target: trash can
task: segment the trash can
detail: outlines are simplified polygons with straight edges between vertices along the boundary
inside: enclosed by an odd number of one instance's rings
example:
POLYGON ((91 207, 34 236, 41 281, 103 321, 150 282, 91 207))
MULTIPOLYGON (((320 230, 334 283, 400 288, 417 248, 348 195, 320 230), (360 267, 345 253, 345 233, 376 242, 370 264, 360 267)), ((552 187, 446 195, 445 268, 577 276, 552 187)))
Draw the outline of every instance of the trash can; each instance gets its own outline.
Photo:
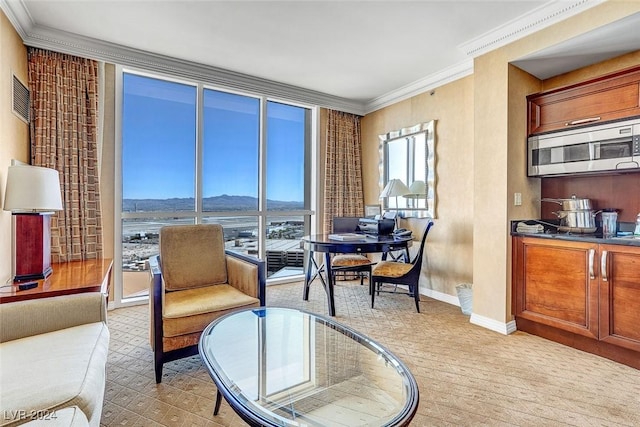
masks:
POLYGON ((457 286, 456 285, 456 289, 460 305, 462 313, 466 315, 472 315, 472 300, 473 302, 472 285, 470 284, 461 284, 457 286))

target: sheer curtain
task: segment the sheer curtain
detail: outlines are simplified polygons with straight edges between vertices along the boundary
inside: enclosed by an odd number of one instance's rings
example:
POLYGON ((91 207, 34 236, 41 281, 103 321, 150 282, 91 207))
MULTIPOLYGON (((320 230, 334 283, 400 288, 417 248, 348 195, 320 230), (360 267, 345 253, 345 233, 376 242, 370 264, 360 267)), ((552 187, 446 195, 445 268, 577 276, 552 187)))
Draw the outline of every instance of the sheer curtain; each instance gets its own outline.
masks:
POLYGON ((102 258, 102 230, 99 189, 98 104, 98 62, 91 60, 40 49, 28 48, 28 66, 32 108, 31 135, 31 156, 32 164, 59 170, 64 210, 52 216, 52 262, 102 258))
POLYGON ((329 233, 332 228, 332 218, 338 216, 362 216, 364 208, 363 183, 362 178, 361 155, 360 117, 352 114, 328 109, 326 150, 324 204, 324 232, 329 233))

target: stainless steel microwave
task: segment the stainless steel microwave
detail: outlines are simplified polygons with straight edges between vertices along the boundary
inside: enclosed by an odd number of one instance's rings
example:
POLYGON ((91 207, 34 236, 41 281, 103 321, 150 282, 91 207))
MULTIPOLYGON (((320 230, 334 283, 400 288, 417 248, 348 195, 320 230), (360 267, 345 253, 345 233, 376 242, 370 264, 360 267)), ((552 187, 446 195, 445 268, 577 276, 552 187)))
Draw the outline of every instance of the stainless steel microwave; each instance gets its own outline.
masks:
POLYGON ((640 117, 631 120, 619 121, 600 125, 596 125, 528 137, 528 177, 539 177, 578 174, 592 174, 608 172, 623 172, 640 171, 640 117))

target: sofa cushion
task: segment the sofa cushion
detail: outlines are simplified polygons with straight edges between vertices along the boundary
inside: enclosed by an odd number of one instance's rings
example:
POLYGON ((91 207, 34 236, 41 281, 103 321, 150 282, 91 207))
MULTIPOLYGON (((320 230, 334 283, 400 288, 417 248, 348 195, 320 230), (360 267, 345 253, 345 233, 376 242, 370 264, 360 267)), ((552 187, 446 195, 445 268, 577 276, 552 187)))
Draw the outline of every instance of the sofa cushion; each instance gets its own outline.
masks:
POLYGON ((227 284, 220 284, 211 286, 179 291, 168 292, 164 293, 163 317, 163 332, 165 337, 173 337, 201 331, 214 319, 220 316, 223 312, 234 309, 260 305, 259 299, 250 296, 227 284))
POLYGON ((39 418, 22 425, 24 426, 33 427, 84 427, 89 426, 89 422, 83 412, 77 407, 77 406, 73 406, 53 411, 55 412, 44 412, 40 414, 39 418))
POLYGON ((194 225, 165 226, 161 228, 160 237, 161 268, 166 290, 177 290, 193 288, 227 282, 227 277, 224 242, 224 235, 222 227, 218 224, 200 224, 194 225))
MULTIPOLYGON (((104 394, 105 372, 109 339, 109 332, 105 323, 96 322, 20 339, 0 343, 0 400, 4 414, 16 414, 58 410, 66 407, 78 406, 85 415, 91 426, 99 426, 104 394)), ((1 419, 2 425, 19 425, 21 420, 1 419)))

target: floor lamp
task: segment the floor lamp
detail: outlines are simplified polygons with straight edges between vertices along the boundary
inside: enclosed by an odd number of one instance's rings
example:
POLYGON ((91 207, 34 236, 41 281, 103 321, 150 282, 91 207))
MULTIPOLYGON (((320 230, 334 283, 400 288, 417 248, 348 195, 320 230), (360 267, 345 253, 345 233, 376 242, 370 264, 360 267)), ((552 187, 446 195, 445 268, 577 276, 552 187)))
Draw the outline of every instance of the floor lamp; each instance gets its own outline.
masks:
POLYGON ((395 197, 396 201, 396 219, 395 217, 396 226, 397 228, 397 218, 399 210, 398 203, 398 197, 403 196, 410 193, 409 188, 399 179, 391 179, 384 188, 381 194, 380 193, 380 198, 395 197))
POLYGON ((3 210, 10 211, 15 218, 14 238, 15 246, 15 282, 30 280, 44 279, 52 273, 51 260, 51 243, 50 218, 54 211, 62 210, 62 204, 58 170, 29 165, 13 160, 8 170, 3 210))

